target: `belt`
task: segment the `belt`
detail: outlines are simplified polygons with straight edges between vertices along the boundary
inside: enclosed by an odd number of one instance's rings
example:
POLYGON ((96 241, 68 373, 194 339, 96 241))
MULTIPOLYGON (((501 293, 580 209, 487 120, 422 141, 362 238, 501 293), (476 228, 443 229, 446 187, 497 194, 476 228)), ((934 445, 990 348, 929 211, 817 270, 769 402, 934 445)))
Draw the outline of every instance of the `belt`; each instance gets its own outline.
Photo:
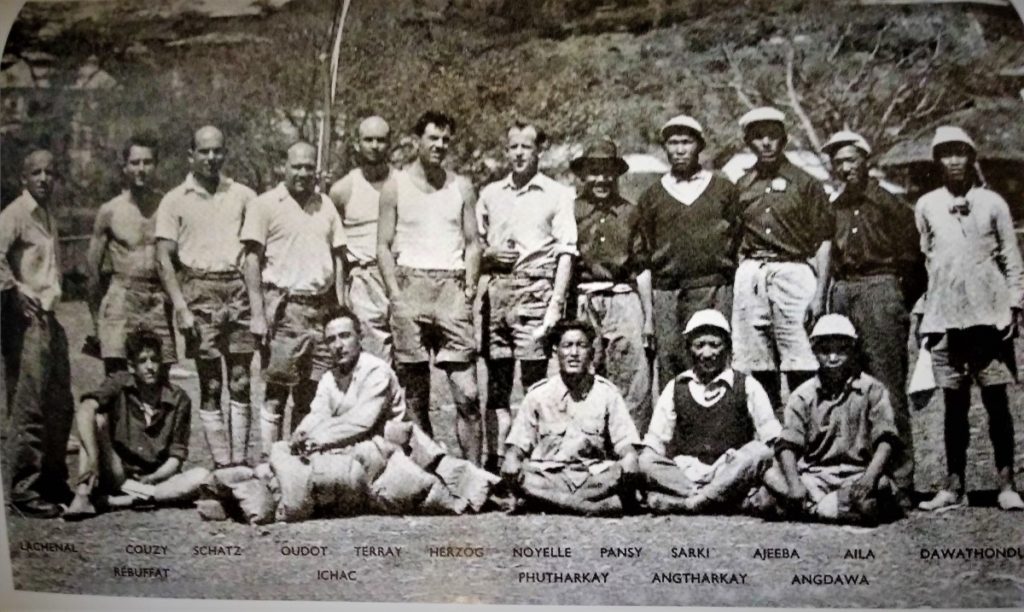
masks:
POLYGON ((346 266, 351 270, 362 269, 376 269, 378 266, 375 260, 364 262, 354 261, 350 260, 346 262, 346 266))
POLYGON ((263 290, 270 290, 278 292, 286 296, 287 301, 298 304, 313 305, 321 305, 327 300, 331 290, 328 290, 318 293, 293 292, 272 284, 266 283, 263 290))
POLYGON ((765 251, 759 251, 746 255, 746 259, 774 263, 807 263, 811 255, 805 256, 795 256, 787 254, 765 251))
POLYGON ((161 283, 159 277, 151 275, 149 276, 142 276, 114 273, 111 278, 125 283, 153 285, 160 285, 161 283))
POLYGON ((637 291, 635 284, 631 283, 608 281, 585 281, 578 284, 576 287, 577 292, 584 295, 611 294, 624 294, 633 293, 637 291))
POLYGON ((426 269, 414 268, 403 266, 396 266, 396 274, 404 276, 415 276, 440 279, 452 278, 461 279, 465 278, 465 270, 437 269, 426 269))
POLYGON ((893 270, 880 270, 872 272, 864 272, 836 273, 836 281, 857 281, 878 280, 895 277, 899 275, 893 270))
POLYGON ((731 284, 723 274, 718 273, 697 277, 681 279, 676 280, 672 287, 655 286, 654 289, 661 291, 667 291, 684 290, 719 286, 731 284))
POLYGON ((182 266, 182 272, 187 278, 210 280, 233 280, 241 278, 241 273, 237 270, 206 271, 200 270, 186 266, 182 266))
POLYGON ((553 280, 555 276, 551 273, 543 271, 517 271, 515 272, 492 272, 491 276, 495 278, 521 279, 536 280, 553 280))

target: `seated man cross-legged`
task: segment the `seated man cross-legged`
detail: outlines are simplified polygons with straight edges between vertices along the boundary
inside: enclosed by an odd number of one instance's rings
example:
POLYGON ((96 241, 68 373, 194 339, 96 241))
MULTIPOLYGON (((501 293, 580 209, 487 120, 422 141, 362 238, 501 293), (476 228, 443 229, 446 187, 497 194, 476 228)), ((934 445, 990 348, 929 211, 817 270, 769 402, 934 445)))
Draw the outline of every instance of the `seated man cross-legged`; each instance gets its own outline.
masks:
POLYGON ((752 376, 734 371, 729 365, 731 358, 730 326, 724 315, 714 310, 700 310, 689 319, 684 334, 693 367, 668 383, 656 404, 639 463, 647 488, 647 504, 655 512, 737 511, 752 489, 760 485, 760 479, 771 464, 772 452, 768 445, 773 443, 782 431, 766 392, 752 376))
POLYGON ((208 470, 198 467, 182 472, 182 466, 187 458, 191 416, 191 402, 187 394, 167 381, 162 361, 163 350, 160 337, 146 329, 130 333, 124 343, 129 370, 111 374, 97 391, 84 395, 76 413, 77 425, 81 442, 78 483, 75 497, 64 517, 67 521, 96 515, 97 507, 116 509, 142 504, 170 504, 191 501, 198 497, 200 486, 209 476, 208 470))
POLYGON ((899 438, 888 390, 876 379, 861 371, 856 358, 857 334, 850 320, 841 315, 830 314, 822 317, 811 332, 812 347, 819 362, 818 374, 792 392, 785 411, 784 428, 776 447, 777 463, 765 475, 764 484, 777 499, 783 515, 847 523, 874 524, 894 520, 902 515, 897 489, 891 475, 891 459, 899 449, 899 438))
POLYGON ((551 335, 557 354, 560 373, 535 384, 529 389, 513 422, 506 443, 507 449, 501 473, 513 494, 527 505, 539 509, 592 515, 620 513, 635 503, 635 487, 631 486, 638 468, 635 448, 641 442, 620 391, 609 380, 591 373, 595 329, 587 323, 572 321, 557 323, 551 335))

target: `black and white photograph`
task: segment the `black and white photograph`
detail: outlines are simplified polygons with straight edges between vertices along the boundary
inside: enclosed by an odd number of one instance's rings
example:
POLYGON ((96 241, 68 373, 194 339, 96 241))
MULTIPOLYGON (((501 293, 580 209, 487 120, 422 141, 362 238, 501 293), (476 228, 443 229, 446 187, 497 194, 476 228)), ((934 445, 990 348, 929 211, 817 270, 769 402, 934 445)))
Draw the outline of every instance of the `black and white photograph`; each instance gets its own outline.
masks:
POLYGON ((0 64, 0 467, 9 557, 16 591, 143 598, 548 605, 930 608, 1024 608, 1024 260, 1024 0, 28 0, 9 29, 0 64))

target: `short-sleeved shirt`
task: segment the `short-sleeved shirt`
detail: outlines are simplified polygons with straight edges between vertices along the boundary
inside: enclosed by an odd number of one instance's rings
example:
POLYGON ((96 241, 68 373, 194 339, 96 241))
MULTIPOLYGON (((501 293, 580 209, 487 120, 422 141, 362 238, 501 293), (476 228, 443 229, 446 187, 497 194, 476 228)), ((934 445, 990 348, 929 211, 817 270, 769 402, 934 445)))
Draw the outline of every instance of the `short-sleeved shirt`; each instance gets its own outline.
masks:
POLYGON ((837 398, 824 397, 820 380, 817 376, 800 385, 789 398, 785 411, 783 428, 779 444, 795 450, 803 464, 814 466, 836 466, 840 465, 867 466, 870 462, 876 447, 881 441, 888 441, 896 447, 900 444, 889 393, 881 382, 865 373, 861 373, 848 381, 837 398))
POLYGON ((221 272, 237 270, 240 264, 242 246, 239 236, 246 206, 256 195, 253 190, 227 177, 221 177, 215 192, 211 194, 189 173, 184 182, 167 193, 161 201, 156 214, 155 237, 176 242, 178 259, 184 266, 202 272, 221 272))
POLYGON ((478 226, 485 243, 492 247, 518 250, 520 256, 513 267, 513 272, 553 276, 558 257, 563 254, 575 255, 577 251, 577 227, 574 212, 576 191, 538 172, 522 187, 516 187, 510 175, 485 187, 481 192, 476 207, 478 226))
POLYGON ((265 264, 262 271, 263 282, 297 294, 321 294, 330 288, 334 278, 334 262, 332 252, 345 246, 345 235, 341 220, 333 203, 325 194, 313 194, 304 206, 297 202, 283 183, 251 201, 247 207, 240 234, 241 241, 254 242, 264 246, 265 264))
POLYGON ((578 244, 579 256, 576 262, 576 281, 586 283, 599 282, 622 283, 635 283, 635 278, 641 267, 637 259, 639 249, 637 244, 638 236, 636 232, 638 207, 616 193, 603 201, 581 198, 576 199, 576 217, 578 229, 578 244))
POLYGON ((969 189, 962 206, 948 189, 942 187, 922 196, 916 204, 915 212, 921 247, 926 259, 928 284, 921 327, 922 333, 944 333, 949 329, 965 329, 976 326, 992 326, 1002 329, 1010 324, 1011 308, 1021 306, 1024 299, 1024 274, 1019 247, 1008 205, 996 192, 978 187, 969 189))
POLYGON ((59 256, 59 239, 56 221, 53 216, 40 206, 31 194, 25 191, 0 212, 0 290, 12 289, 20 282, 22 291, 30 297, 38 300, 44 310, 51 311, 62 295, 59 256))
POLYGON ((142 215, 129 190, 124 191, 99 207, 97 216, 104 215, 108 216, 107 231, 110 239, 107 244, 107 254, 114 274, 136 278, 158 280, 155 256, 155 215, 149 219, 142 215), (128 233, 127 240, 137 239, 136 244, 129 244, 118 234, 118 230, 128 233))
POLYGON ((94 399, 99 405, 98 412, 108 415, 113 448, 129 473, 135 475, 152 473, 170 458, 177 458, 183 462, 187 460, 191 418, 191 401, 184 391, 168 382, 163 384, 157 406, 152 406, 148 418, 133 375, 126 372, 119 372, 108 377, 97 390, 83 395, 82 399, 94 399))
POLYGON ((838 278, 879 274, 901 274, 909 272, 919 257, 917 231, 912 207, 884 189, 875 181, 870 181, 863 191, 857 194, 841 191, 832 204, 835 218, 835 234, 832 241, 833 264, 838 278))
POLYGON ((559 374, 535 384, 529 389, 512 424, 506 443, 518 447, 538 466, 572 463, 593 463, 615 458, 612 451, 621 456, 632 447, 640 444, 640 438, 621 394, 613 383, 600 376, 593 376, 582 398, 578 400, 574 398, 559 374))
POLYGON ((405 396, 394 371, 382 359, 363 351, 359 356, 353 370, 349 387, 345 391, 339 390, 333 369, 325 372, 319 382, 315 396, 310 405, 310 411, 297 428, 296 432, 304 431, 311 434, 316 431, 316 439, 324 442, 337 441, 357 442, 383 433, 385 423, 390 420, 403 418, 405 411, 405 396))
POLYGON ((813 177, 787 161, 783 161, 775 172, 767 172, 756 165, 738 181, 740 207, 742 211, 743 233, 739 253, 745 257, 794 261, 807 259, 814 255, 821 243, 833 238, 834 222, 827 196, 822 185, 813 177))
MULTIPOLYGON (((654 408, 648 430, 644 438, 644 445, 661 454, 665 453, 666 445, 671 442, 676 430, 676 410, 675 405, 676 379, 668 383, 659 397, 654 408)), ((745 376, 746 406, 759 441, 767 443, 776 439, 780 435, 782 427, 776 418, 768 396, 761 385, 751 375, 739 374, 745 376)), ((699 405, 707 408, 708 418, 714 418, 716 406, 725 395, 725 389, 734 387, 737 374, 733 369, 727 368, 706 385, 701 383, 691 369, 680 375, 680 379, 688 381, 686 390, 699 405)))

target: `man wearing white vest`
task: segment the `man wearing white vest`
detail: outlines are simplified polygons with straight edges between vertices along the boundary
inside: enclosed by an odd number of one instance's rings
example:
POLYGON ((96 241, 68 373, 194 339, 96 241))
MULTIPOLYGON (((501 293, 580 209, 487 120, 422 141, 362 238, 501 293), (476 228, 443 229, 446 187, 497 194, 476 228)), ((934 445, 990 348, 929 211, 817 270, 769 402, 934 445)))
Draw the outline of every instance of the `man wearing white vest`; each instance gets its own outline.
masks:
POLYGON ((456 123, 445 114, 429 110, 418 119, 414 131, 419 140, 416 160, 405 170, 393 173, 381 189, 377 249, 378 264, 391 305, 391 322, 399 381, 405 389, 411 419, 430 436, 433 432, 429 417, 430 381, 430 356, 446 372, 457 409, 456 434, 465 459, 479 465, 481 448, 481 425, 475 366, 476 352, 472 311, 479 274, 480 254, 474 213, 475 193, 466 179, 443 168, 456 123))
POLYGON ((388 319, 389 302, 377 263, 376 250, 380 191, 383 185, 393 174, 387 160, 390 149, 390 127, 381 116, 369 116, 359 124, 355 150, 359 165, 332 186, 330 195, 341 217, 347 239, 346 252, 346 287, 348 304, 363 325, 362 340, 363 349, 383 359, 390 364, 392 359, 392 339, 388 319))

